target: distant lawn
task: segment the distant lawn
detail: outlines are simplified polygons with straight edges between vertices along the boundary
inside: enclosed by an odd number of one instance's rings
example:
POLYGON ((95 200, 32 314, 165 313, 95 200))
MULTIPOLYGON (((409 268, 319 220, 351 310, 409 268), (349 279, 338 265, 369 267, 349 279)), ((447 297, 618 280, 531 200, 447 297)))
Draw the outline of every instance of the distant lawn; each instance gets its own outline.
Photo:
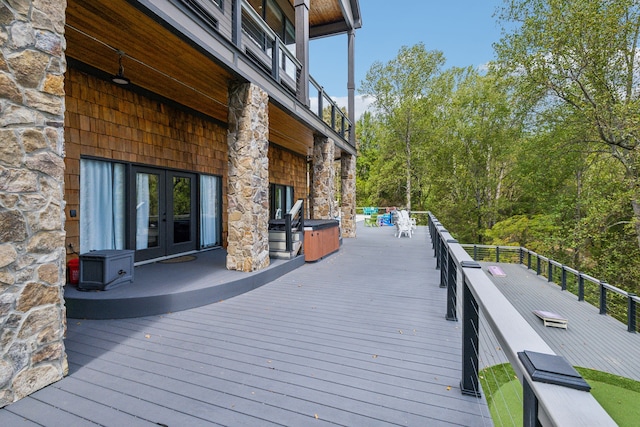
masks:
MULTIPOLYGON (((622 427, 629 426, 637 426, 640 418, 640 406, 636 403, 640 401, 640 382, 599 371, 584 368, 576 367, 578 371, 587 381, 591 387, 591 393, 618 425, 622 427)), ((480 379, 489 407, 495 426, 522 426, 522 388, 510 364, 506 363, 484 369, 480 373, 480 379)))

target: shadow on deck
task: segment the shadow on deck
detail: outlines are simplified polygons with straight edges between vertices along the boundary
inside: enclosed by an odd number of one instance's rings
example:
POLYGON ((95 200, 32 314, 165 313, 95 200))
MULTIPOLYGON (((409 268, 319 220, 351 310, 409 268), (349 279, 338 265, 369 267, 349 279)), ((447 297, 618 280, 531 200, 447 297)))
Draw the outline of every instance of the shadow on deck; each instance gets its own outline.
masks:
POLYGON ((168 313, 197 307, 227 299, 249 291, 272 281, 304 264, 304 255, 290 260, 271 259, 271 263, 268 268, 252 273, 226 270, 226 252, 223 248, 198 253, 191 256, 136 266, 134 272, 134 281, 105 291, 80 291, 74 286, 66 284, 64 294, 68 317, 78 319, 113 319, 139 317, 168 313), (179 262, 181 258, 189 261, 179 262))

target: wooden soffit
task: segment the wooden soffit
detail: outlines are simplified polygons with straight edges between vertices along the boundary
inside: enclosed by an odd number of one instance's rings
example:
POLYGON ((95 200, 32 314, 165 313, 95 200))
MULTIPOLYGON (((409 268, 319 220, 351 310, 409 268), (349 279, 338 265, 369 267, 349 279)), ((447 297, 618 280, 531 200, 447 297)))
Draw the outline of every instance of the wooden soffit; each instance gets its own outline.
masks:
MULTIPOLYGON (((118 72, 119 51, 125 52, 122 62, 125 76, 131 80, 130 89, 149 92, 206 115, 223 123, 228 123, 228 90, 229 82, 238 78, 233 72, 217 63, 194 44, 180 37, 164 25, 146 14, 126 0, 68 0, 66 16, 66 55, 70 58, 100 73, 107 79, 118 72)), ((313 131, 293 114, 284 110, 280 106, 269 103, 270 140, 301 155, 307 155, 313 145, 313 131)))

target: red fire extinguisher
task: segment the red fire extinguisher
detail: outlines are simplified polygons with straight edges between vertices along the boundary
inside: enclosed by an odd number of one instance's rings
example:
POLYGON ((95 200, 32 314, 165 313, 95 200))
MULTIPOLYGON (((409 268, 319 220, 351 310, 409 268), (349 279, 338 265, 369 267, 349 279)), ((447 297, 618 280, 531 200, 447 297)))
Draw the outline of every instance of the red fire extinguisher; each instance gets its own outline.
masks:
POLYGON ((79 277, 80 273, 79 268, 79 258, 75 258, 69 260, 67 264, 67 268, 68 280, 70 284, 75 285, 79 284, 79 277))

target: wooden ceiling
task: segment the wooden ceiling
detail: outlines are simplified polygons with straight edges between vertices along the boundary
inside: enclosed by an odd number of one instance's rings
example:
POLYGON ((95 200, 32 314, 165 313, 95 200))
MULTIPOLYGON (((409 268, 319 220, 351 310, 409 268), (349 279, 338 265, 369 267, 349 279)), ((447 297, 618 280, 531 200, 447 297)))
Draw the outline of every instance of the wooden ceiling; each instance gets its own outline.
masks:
MULTIPOLYGON (((236 77, 230 72, 133 6, 127 0, 68 0, 66 19, 67 56, 110 75, 118 71, 118 51, 124 52, 123 63, 125 76, 131 80, 131 84, 174 101, 223 122, 227 122, 228 82, 236 77)), ((313 144, 313 132, 287 112, 270 103, 270 140, 301 155, 307 155, 313 144)))

